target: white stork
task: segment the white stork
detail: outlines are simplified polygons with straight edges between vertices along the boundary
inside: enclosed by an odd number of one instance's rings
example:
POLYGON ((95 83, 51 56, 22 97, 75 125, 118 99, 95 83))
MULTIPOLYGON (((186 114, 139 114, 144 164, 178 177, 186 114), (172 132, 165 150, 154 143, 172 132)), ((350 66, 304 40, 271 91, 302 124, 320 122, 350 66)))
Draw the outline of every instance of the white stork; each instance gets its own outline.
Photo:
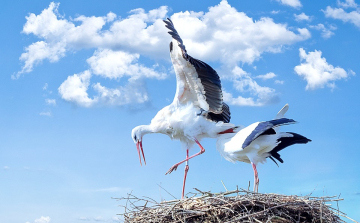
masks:
POLYGON ((167 28, 171 31, 167 32, 173 37, 170 43, 170 55, 176 75, 177 84, 175 96, 173 102, 159 111, 149 125, 142 125, 135 127, 132 131, 132 137, 137 147, 139 158, 141 164, 141 159, 140 150, 146 165, 142 144, 142 139, 145 134, 154 133, 160 133, 168 135, 172 139, 179 139, 186 150, 186 159, 172 166, 166 174, 168 174, 177 169, 180 164, 186 162, 182 193, 182 198, 184 198, 185 183, 188 170, 188 160, 205 152, 205 150, 199 142, 204 137, 216 138, 220 134, 234 131, 235 126, 229 123, 230 119, 230 111, 228 106, 223 102, 223 98, 220 79, 216 71, 207 64, 188 55, 182 40, 176 30, 171 20, 168 18, 165 22, 167 28), (201 151, 189 157, 189 149, 196 143, 200 148, 201 151))
POLYGON ((258 192, 259 178, 256 166, 259 162, 263 163, 268 157, 277 164, 274 158, 283 164, 283 161, 278 152, 287 147, 294 144, 303 144, 307 143, 311 140, 299 134, 290 132, 279 132, 279 126, 283 125, 297 123, 292 119, 284 118, 284 115, 288 109, 287 103, 279 112, 274 120, 254 123, 236 132, 232 133, 223 134, 218 137, 217 144, 217 149, 224 158, 229 161, 234 163, 238 161, 247 163, 251 163, 254 171, 254 192, 258 192))

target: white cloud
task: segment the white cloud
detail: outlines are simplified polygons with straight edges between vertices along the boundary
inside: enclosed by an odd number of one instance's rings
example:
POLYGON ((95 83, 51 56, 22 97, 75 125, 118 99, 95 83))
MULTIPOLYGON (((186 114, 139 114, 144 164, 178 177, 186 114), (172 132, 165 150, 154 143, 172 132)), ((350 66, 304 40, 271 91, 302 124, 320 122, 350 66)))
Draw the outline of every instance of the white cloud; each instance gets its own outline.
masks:
POLYGON ((73 76, 69 76, 60 86, 58 90, 62 98, 67 101, 72 102, 81 106, 88 107, 92 106, 93 104, 97 102, 98 98, 89 98, 87 91, 90 84, 91 72, 88 70, 85 71, 79 74, 74 74, 73 76))
POLYGON ((275 84, 280 84, 280 85, 284 84, 284 81, 280 80, 275 80, 275 84))
POLYGON ((302 6, 301 2, 298 0, 275 0, 285 5, 292 6, 290 7, 298 8, 302 6))
POLYGON ((3 169, 5 170, 9 170, 11 168, 8 166, 4 166, 3 169))
MULTIPOLYGON (((333 65, 327 63, 326 59, 322 56, 321 58, 322 52, 316 50, 307 54, 303 48, 300 48, 299 51, 300 59, 304 62, 294 68, 295 72, 300 76, 304 78, 307 82, 306 90, 314 90, 318 88, 322 88, 326 86, 333 89, 335 86, 334 80, 346 79, 350 75, 342 68, 338 67, 334 67, 333 65)), ((356 74, 352 71, 348 72, 353 75, 356 74)))
POLYGON ((79 106, 86 107, 91 107, 97 105, 104 105, 119 106, 129 104, 140 104, 148 101, 149 99, 147 92, 141 81, 129 81, 127 85, 114 88, 107 88, 98 83, 92 85, 93 90, 97 93, 92 97, 89 96, 88 91, 90 85, 91 73, 88 69, 82 73, 70 76, 62 83, 58 89, 60 96, 65 100, 73 103, 79 106))
POLYGON ((118 79, 124 76, 128 76, 132 79, 138 79, 142 77, 149 78, 163 79, 167 77, 165 73, 157 73, 154 69, 146 67, 140 64, 136 63, 140 56, 139 54, 132 54, 121 51, 113 51, 109 49, 96 50, 93 56, 86 60, 90 66, 93 73, 107 78, 114 79, 118 79))
POLYGON ((357 8, 358 6, 355 2, 354 0, 345 0, 345 2, 342 2, 338 0, 337 3, 340 7, 345 8, 357 8))
POLYGON ((129 104, 140 104, 148 101, 149 99, 144 83, 138 79, 145 78, 165 79, 168 76, 164 73, 157 72, 154 68, 149 68, 137 63, 140 54, 132 54, 120 51, 114 51, 107 49, 101 49, 96 51, 87 61, 91 69, 79 74, 75 74, 64 81, 58 89, 61 96, 64 100, 71 102, 84 107, 90 107, 96 105, 106 105, 119 106, 129 104), (90 84, 90 79, 93 74, 106 78, 113 79, 119 79, 124 77, 128 77, 127 83, 123 86, 119 86, 115 88, 107 88, 100 83, 90 84), (88 90, 90 85, 92 88, 97 94, 91 98, 88 94, 88 90))
POLYGON ((259 78, 264 80, 271 79, 277 76, 275 73, 271 72, 268 73, 263 75, 259 75, 254 78, 259 78))
POLYGON ((223 79, 226 80, 232 80, 235 89, 243 94, 249 93, 250 97, 243 97, 241 96, 235 97, 230 93, 223 89, 223 95, 224 101, 231 105, 246 106, 261 106, 273 103, 278 100, 278 96, 274 89, 267 87, 259 86, 256 81, 251 78, 250 74, 246 72, 242 69, 237 66, 232 70, 232 75, 224 76, 223 79))
MULTIPOLYGON (((23 29, 24 34, 33 34, 43 40, 32 44, 26 48, 20 59, 24 64, 23 69, 13 77, 19 77, 22 73, 31 72, 35 65, 46 59, 53 63, 64 57, 69 49, 78 50, 85 48, 98 48, 127 51, 133 53, 147 55, 153 58, 168 58, 168 46, 164 46, 164 42, 169 42, 171 37, 167 34, 167 30, 161 20, 165 18, 168 10, 166 6, 162 6, 147 13, 142 9, 131 10, 131 15, 124 19, 118 18, 116 21, 116 15, 112 13, 102 17, 93 17, 79 16, 70 21, 58 15, 57 11, 60 4, 51 3, 48 8, 43 10, 38 16, 32 13, 28 16, 23 29), (102 29, 106 23, 110 23, 110 29, 102 29), (80 22, 81 24, 76 26, 73 22, 80 22)), ((223 0, 220 4, 209 8, 209 12, 183 12, 175 13, 171 16, 186 45, 190 50, 189 54, 202 59, 220 60, 224 63, 233 63, 242 62, 251 63, 264 52, 280 52, 283 45, 288 45, 311 38, 308 29, 297 29, 298 34, 288 30, 286 24, 277 24, 270 18, 265 17, 255 21, 244 13, 238 11, 229 5, 227 1, 223 0)))
POLYGON ((21 74, 31 72, 34 66, 47 59, 51 62, 55 62, 66 55, 67 50, 78 50, 86 48, 108 48, 117 49, 121 48, 146 54, 147 53, 154 55, 161 53, 167 52, 167 48, 161 49, 162 40, 168 35, 161 19, 165 18, 167 11, 167 7, 163 6, 157 9, 152 10, 146 13, 141 9, 131 11, 132 15, 125 19, 120 19, 116 20, 116 14, 109 12, 106 16, 100 17, 93 16, 89 17, 81 15, 71 20, 65 19, 58 14, 59 3, 52 3, 38 15, 32 13, 26 17, 27 21, 23 28, 23 33, 28 34, 32 34, 44 40, 36 42, 25 48, 25 52, 21 55, 20 60, 24 62, 24 67, 12 78, 18 78, 21 74), (106 23, 111 23, 109 30, 102 30, 106 23), (146 22, 154 22, 148 26, 146 22), (80 22, 80 26, 74 24, 80 22))
POLYGON ((48 43, 43 41, 38 41, 25 48, 26 52, 21 54, 20 59, 20 60, 24 62, 24 65, 21 71, 20 71, 14 75, 12 75, 12 78, 15 79, 19 78, 21 74, 30 72, 33 70, 33 66, 40 63, 41 62, 45 59, 47 59, 51 62, 57 62, 61 57, 65 56, 65 50, 62 42, 51 44, 48 43))
POLYGON ((40 218, 35 220, 35 223, 49 223, 51 220, 49 216, 46 217, 42 216, 40 218))
POLYGON ((100 83, 96 83, 93 87, 96 92, 98 92, 98 99, 99 103, 106 105, 112 105, 119 106, 129 104, 141 104, 148 101, 149 99, 146 90, 142 84, 143 83, 134 82, 130 82, 125 86, 121 86, 117 88, 112 89, 104 87, 100 83))
POLYGON ((344 22, 349 22, 360 28, 360 14, 358 11, 346 12, 341 8, 333 8, 329 6, 327 6, 326 10, 323 10, 324 13, 326 17, 328 17, 341 20, 344 22))
POLYGON ((56 104, 56 99, 45 99, 46 104, 49 105, 55 106, 56 104))
POLYGON ((50 116, 52 116, 51 112, 40 112, 39 115, 44 116, 52 117, 50 116))
POLYGON ((228 4, 228 2, 223 0, 218 5, 209 8, 209 11, 205 13, 186 12, 174 13, 171 17, 187 48, 189 54, 197 58, 208 61, 220 61, 227 66, 234 67, 238 62, 251 63, 259 58, 262 53, 267 52, 277 53, 281 51, 283 46, 292 44, 310 38, 310 32, 306 29, 297 29, 298 34, 288 30, 287 25, 276 23, 270 18, 264 17, 256 21, 249 17, 244 12, 239 12, 228 4))
POLYGON ((42 89, 45 90, 47 90, 48 86, 48 85, 49 84, 45 83, 42 89))
POLYGON ((295 20, 298 21, 311 21, 311 17, 302 12, 303 13, 297 14, 299 15, 295 14, 294 13, 295 20))
MULTIPOLYGON (((19 78, 22 74, 31 72, 35 66, 45 60, 56 62, 67 55, 68 51, 74 52, 84 49, 95 49, 94 55, 87 60, 89 70, 68 77, 61 85, 58 90, 63 99, 84 107, 91 107, 95 105, 122 105, 128 103, 142 103, 149 100, 145 87, 139 80, 136 85, 134 80, 145 78, 164 79, 166 74, 159 72, 153 67, 147 67, 139 63, 140 56, 145 55, 152 59, 160 58, 169 60, 169 53, 168 44, 163 44, 170 42, 171 38, 162 20, 167 16, 168 8, 164 6, 148 11, 141 9, 132 10, 127 18, 122 18, 111 12, 104 16, 78 16, 73 19, 67 19, 58 13, 59 3, 50 3, 49 7, 37 15, 30 13, 23 28, 23 33, 28 35, 33 34, 41 40, 27 46, 20 59, 23 63, 23 68, 12 77, 19 78), (99 82, 94 84, 90 82, 92 75, 97 75, 114 81, 127 77, 128 81, 115 88, 108 88, 99 82), (139 95, 133 94, 134 86, 139 95)), ((222 0, 219 4, 209 8, 207 12, 192 12, 187 11, 174 13, 171 18, 184 41, 190 55, 208 62, 219 61, 225 67, 235 67, 240 63, 246 63, 250 64, 261 57, 264 52, 279 53, 287 46, 312 37, 307 28, 288 28, 286 24, 276 23, 270 17, 265 17, 255 20, 231 6, 226 0, 222 0)), ((258 97, 262 89, 267 89, 273 96, 273 89, 259 86, 253 79, 245 78, 240 80, 234 80, 234 86, 242 85, 251 86, 248 91, 258 97)), ((282 2, 293 7, 300 7, 301 3, 297 0, 283 0, 282 2)), ((254 101, 259 104, 258 100, 254 101)))
POLYGON ((332 30, 336 30, 337 28, 336 26, 330 25, 329 24, 328 28, 324 25, 320 23, 321 24, 313 25, 312 25, 309 27, 317 30, 320 30, 321 31, 321 35, 324 39, 328 39, 329 38, 333 35, 334 35, 334 31, 333 33, 332 30))

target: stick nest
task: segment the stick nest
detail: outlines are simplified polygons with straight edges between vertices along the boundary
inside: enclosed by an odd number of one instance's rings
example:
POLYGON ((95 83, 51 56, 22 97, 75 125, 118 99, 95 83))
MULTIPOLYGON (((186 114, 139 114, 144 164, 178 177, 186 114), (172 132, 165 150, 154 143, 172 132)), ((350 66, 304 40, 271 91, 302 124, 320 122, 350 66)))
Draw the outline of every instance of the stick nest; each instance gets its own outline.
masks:
POLYGON ((203 192, 195 188, 200 193, 191 193, 194 195, 186 199, 178 200, 164 201, 159 203, 148 197, 140 198, 128 193, 128 197, 114 199, 126 201, 125 210, 123 214, 125 222, 147 223, 164 222, 272 222, 276 223, 281 222, 344 222, 339 216, 345 217, 351 220, 342 212, 335 208, 331 207, 329 203, 337 202, 343 199, 336 199, 336 196, 331 197, 291 196, 275 194, 268 194, 254 193, 247 190, 239 189, 222 193, 215 194, 208 192, 203 192))

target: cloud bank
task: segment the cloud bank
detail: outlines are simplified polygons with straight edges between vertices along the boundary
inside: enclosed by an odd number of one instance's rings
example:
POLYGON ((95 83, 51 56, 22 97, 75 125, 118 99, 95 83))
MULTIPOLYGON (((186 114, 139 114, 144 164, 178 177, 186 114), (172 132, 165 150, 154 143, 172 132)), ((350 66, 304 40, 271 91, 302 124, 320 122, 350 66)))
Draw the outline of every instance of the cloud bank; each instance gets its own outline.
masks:
MULTIPOLYGON (((123 105, 131 103, 143 103, 149 100, 145 86, 145 80, 150 78, 161 80, 167 77, 161 66, 156 63, 151 66, 141 63, 142 57, 169 61, 168 43, 172 40, 162 20, 168 17, 168 7, 164 6, 148 11, 141 9, 133 9, 128 17, 122 19, 112 12, 102 16, 87 16, 81 15, 72 19, 68 19, 58 13, 59 3, 52 3, 39 14, 30 13, 26 18, 26 22, 22 30, 24 34, 36 36, 40 40, 27 46, 19 58, 23 65, 21 70, 12 76, 15 80, 25 74, 33 71, 35 67, 45 61, 52 63, 58 62, 70 52, 75 52, 85 49, 94 49, 94 53, 87 61, 88 69, 68 76, 58 89, 61 98, 78 106, 89 107, 96 105, 123 105), (109 88, 100 82, 92 83, 92 76, 102 77, 108 81, 121 81, 121 85, 115 88, 109 88), (138 95, 131 94, 132 89, 138 95)), ((281 53, 285 47, 312 37, 307 28, 288 28, 286 24, 277 23, 268 17, 263 17, 256 21, 242 12, 238 11, 225 0, 222 0, 219 4, 209 8, 207 12, 201 12, 187 11, 174 13, 171 17, 187 48, 189 54, 209 63, 218 62, 230 72, 241 63, 251 64, 260 58, 263 53, 281 53)), ((298 7, 302 4, 296 0, 281 1, 293 7, 298 7)), ((258 84, 252 79, 242 79, 244 85, 258 84)), ((260 98, 259 91, 253 91, 256 97, 260 98)), ((234 87, 240 84, 233 79, 228 80, 234 81, 234 87)))

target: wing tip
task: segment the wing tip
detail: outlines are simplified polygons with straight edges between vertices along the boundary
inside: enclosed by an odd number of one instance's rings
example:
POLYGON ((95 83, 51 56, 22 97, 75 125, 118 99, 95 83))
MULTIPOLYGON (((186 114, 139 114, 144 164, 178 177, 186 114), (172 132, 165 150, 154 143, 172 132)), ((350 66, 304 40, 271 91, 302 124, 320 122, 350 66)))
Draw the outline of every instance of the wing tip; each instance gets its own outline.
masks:
POLYGON ((171 22, 169 23, 173 24, 171 19, 169 18, 168 18, 165 20, 162 21, 166 23, 171 22))

